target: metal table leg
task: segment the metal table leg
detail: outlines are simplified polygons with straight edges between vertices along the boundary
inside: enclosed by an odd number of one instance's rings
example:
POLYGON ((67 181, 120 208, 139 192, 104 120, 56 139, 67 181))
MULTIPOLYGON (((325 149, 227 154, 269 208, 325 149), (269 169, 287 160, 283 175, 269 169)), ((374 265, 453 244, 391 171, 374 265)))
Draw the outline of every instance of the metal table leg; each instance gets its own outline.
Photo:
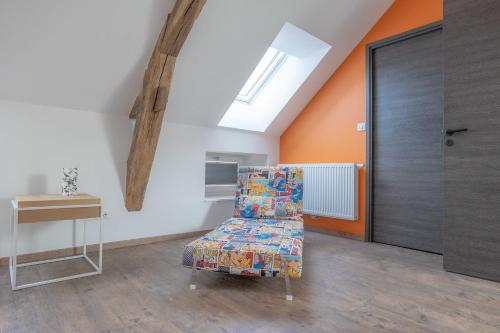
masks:
POLYGON ((102 219, 101 217, 98 221, 99 225, 99 241, 98 248, 99 246, 98 253, 98 264, 94 263, 94 261, 88 257, 86 247, 87 249, 86 236, 86 224, 84 224, 84 236, 83 253, 83 257, 95 270, 94 274, 101 274, 102 272, 102 261, 103 251, 102 230, 102 219))
MULTIPOLYGON (((83 255, 86 256, 87 254, 86 236, 86 228, 87 222, 85 219, 83 222, 83 255)), ((75 220, 74 220, 75 222, 77 221, 75 220)))
POLYGON ((103 267, 103 262, 102 264, 103 258, 103 248, 102 229, 102 220, 103 222, 102 215, 99 220, 99 267, 98 272, 101 273, 102 273, 103 267))
POLYGON ((18 230, 18 217, 17 208, 13 208, 12 236, 11 251, 11 260, 12 264, 11 271, 11 282, 12 288, 14 291, 17 287, 17 244, 18 238, 17 240, 18 234, 17 236, 18 230))

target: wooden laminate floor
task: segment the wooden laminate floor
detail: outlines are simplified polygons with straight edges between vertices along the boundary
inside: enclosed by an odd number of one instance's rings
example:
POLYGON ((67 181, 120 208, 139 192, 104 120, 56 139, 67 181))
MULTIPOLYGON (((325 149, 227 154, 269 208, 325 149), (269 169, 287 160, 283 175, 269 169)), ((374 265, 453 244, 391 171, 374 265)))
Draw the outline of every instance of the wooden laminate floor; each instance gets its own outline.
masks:
MULTIPOLYGON (((292 280, 295 297, 293 303, 284 300, 284 283, 281 279, 232 277, 217 273, 203 272, 199 273, 198 290, 192 291, 188 288, 191 271, 180 264, 183 245, 190 240, 179 240, 108 251, 104 255, 104 275, 13 292, 9 289, 7 267, 0 268, 0 332, 333 332, 500 332, 500 283, 443 272, 441 256, 378 244, 366 243, 306 231, 304 254, 304 274, 302 280, 292 280)), ((84 263, 70 264, 63 262, 46 267, 39 267, 21 272, 25 279, 48 275, 49 270, 55 274, 86 269, 84 263)))

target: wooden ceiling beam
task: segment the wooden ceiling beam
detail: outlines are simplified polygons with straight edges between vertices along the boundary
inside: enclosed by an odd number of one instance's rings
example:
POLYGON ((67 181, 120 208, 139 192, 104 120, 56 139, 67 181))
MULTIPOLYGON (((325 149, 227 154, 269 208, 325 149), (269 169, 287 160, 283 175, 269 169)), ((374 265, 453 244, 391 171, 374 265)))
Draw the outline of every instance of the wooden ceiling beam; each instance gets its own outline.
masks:
MULTIPOLYGON (((175 5, 171 13, 169 14, 157 40, 156 44, 148 65, 148 70, 159 55, 171 55, 177 57, 183 44, 185 41, 195 21, 201 11, 206 0, 178 0, 175 5)), ((130 119, 135 119, 138 113, 144 109, 143 97, 145 92, 141 91, 136 98, 129 115, 130 119)), ((147 69, 146 71, 143 86, 143 91, 149 80, 147 69)))
POLYGON ((168 16, 158 38, 145 72, 142 88, 135 100, 134 104, 129 115, 130 118, 136 119, 132 143, 127 163, 126 208, 130 211, 136 211, 141 210, 158 141, 160 134, 177 56, 204 4, 207 0, 177 0, 173 10, 168 16))

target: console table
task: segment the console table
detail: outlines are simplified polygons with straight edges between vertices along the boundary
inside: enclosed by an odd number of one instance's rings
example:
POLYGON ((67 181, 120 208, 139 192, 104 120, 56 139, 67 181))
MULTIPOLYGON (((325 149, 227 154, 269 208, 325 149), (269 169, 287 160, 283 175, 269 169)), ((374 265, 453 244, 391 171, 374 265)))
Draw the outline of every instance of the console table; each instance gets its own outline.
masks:
POLYGON ((54 195, 44 194, 42 195, 33 195, 19 196, 11 201, 12 209, 10 235, 10 241, 11 249, 9 259, 9 267, 12 290, 16 290, 58 282, 102 273, 102 255, 103 251, 102 234, 101 203, 101 198, 87 194, 80 194, 73 196, 54 195), (68 220, 72 221, 83 220, 83 250, 81 254, 45 260, 35 261, 17 264, 18 225, 26 223, 37 223, 55 221, 59 220, 68 220), (17 285, 17 268, 54 262, 81 258, 85 259, 93 269, 93 271, 20 285, 17 285), (95 219, 99 226, 99 243, 98 264, 94 263, 87 255, 86 226, 89 219, 95 219))

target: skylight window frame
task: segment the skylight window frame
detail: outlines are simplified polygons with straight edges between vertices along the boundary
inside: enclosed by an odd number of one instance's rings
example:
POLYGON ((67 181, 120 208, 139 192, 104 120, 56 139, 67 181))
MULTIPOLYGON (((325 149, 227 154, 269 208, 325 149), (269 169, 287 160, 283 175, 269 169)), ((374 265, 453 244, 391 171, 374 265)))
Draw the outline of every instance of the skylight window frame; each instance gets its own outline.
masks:
MULTIPOLYGON (((287 54, 277 49, 270 47, 266 52, 272 49, 277 51, 268 63, 263 71, 259 74, 257 78, 251 86, 247 94, 243 95, 241 91, 247 84, 251 77, 254 73, 252 71, 252 74, 238 94, 235 99, 235 101, 243 103, 250 104, 254 101, 257 96, 286 61, 288 57, 287 54)), ((260 62, 254 70, 254 71, 259 67, 260 62)))

